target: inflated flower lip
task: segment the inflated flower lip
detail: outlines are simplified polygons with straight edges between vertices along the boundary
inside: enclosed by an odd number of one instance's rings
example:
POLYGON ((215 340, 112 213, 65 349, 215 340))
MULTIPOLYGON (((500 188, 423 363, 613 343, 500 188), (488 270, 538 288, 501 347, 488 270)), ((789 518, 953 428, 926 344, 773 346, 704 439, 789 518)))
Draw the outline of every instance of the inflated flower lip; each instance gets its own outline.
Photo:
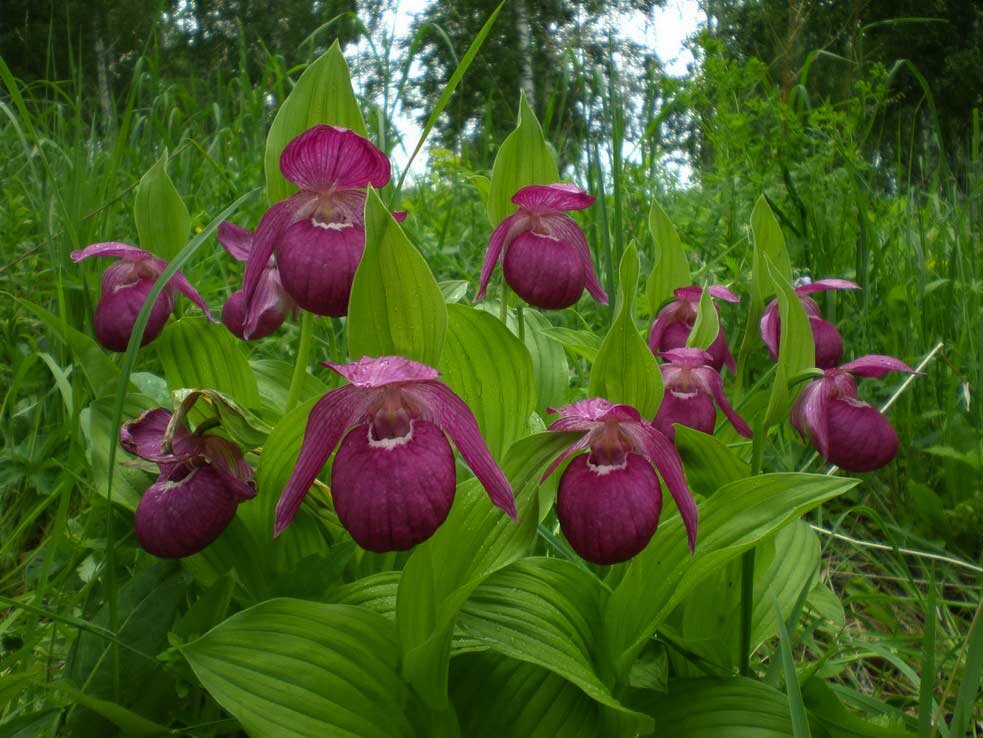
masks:
POLYGON ((748 438, 752 437, 752 431, 745 421, 731 406, 724 391, 722 378, 712 365, 712 355, 698 348, 680 348, 658 354, 668 361, 660 366, 665 386, 665 395, 652 424, 670 439, 676 438, 673 423, 679 423, 708 434, 713 434, 716 419, 715 402, 738 432, 748 438))
MULTIPOLYGON (((94 243, 71 253, 72 261, 79 262, 91 257, 108 257, 120 260, 105 269, 102 276, 101 297, 93 321, 96 338, 104 348, 122 353, 126 350, 136 319, 156 280, 169 264, 145 250, 120 242, 94 243)), ((181 272, 176 272, 156 299, 142 337, 141 345, 145 345, 157 337, 173 311, 175 290, 181 292, 199 307, 210 320, 214 320, 204 300, 181 272)))
POLYGON ((880 468, 892 460, 896 454, 898 446, 897 434, 887 418, 874 407, 858 398, 855 377, 880 378, 892 370, 915 374, 915 370, 900 360, 884 355, 868 355, 838 367, 824 370, 823 377, 810 383, 802 392, 792 410, 791 421, 798 431, 809 438, 821 456, 827 461, 847 471, 864 472, 880 468))
MULTIPOLYGON (((816 301, 809 296, 813 293, 834 290, 860 289, 859 285, 848 280, 829 278, 796 287, 795 291, 809 319, 815 346, 815 366, 821 369, 835 368, 843 356, 843 347, 842 338, 834 324, 823 319, 821 311, 816 301)), ((777 300, 772 300, 767 307, 760 321, 760 332, 773 360, 777 361, 780 338, 780 318, 777 300)))
MULTIPOLYGON (((233 334, 240 338, 245 338, 245 325, 251 321, 256 326, 249 338, 259 339, 270 335, 280 327, 290 313, 296 309, 295 303, 283 287, 275 261, 271 256, 260 278, 250 307, 252 314, 247 310, 244 289, 237 290, 227 299, 222 312, 222 321, 233 334)), ((233 259, 246 263, 252 250, 254 233, 227 220, 218 226, 217 239, 233 259)))
POLYGON ((430 367, 400 356, 366 357, 349 364, 324 363, 350 383, 325 394, 310 412, 298 463, 281 496, 276 509, 275 535, 279 534, 291 523, 315 478, 340 442, 331 471, 331 490, 336 512, 345 528, 362 547, 373 551, 405 550, 429 538, 446 518, 454 498, 456 479, 453 454, 444 433, 450 436, 463 458, 487 492, 493 504, 516 519, 516 509, 511 487, 483 440, 473 413, 451 389, 437 380, 439 373, 430 367))
POLYGON ((476 302, 484 298, 495 265, 501 261, 505 280, 514 291, 530 305, 547 309, 560 309, 576 304, 585 288, 598 303, 607 304, 608 298, 595 272, 586 238, 578 225, 565 211, 585 209, 594 203, 595 198, 571 184, 557 183, 548 185, 530 185, 522 188, 511 199, 520 208, 502 221, 492 234, 481 270, 476 302))
MULTIPOLYGON (((675 300, 661 308, 652 324, 648 340, 651 351, 656 355, 669 350, 684 348, 695 323, 704 288, 694 285, 674 290, 675 300)), ((718 371, 726 364, 732 373, 736 372, 736 364, 729 348, 723 326, 721 326, 716 338, 707 350, 711 357, 711 366, 718 371)), ((739 303, 741 298, 723 285, 710 285, 708 289, 712 297, 731 303, 739 303)))
POLYGON ((642 418, 636 409, 628 405, 612 403, 602 398, 589 398, 549 412, 560 415, 548 430, 584 432, 582 436, 555 459, 543 475, 543 481, 564 461, 587 448, 590 452, 575 457, 561 477, 557 498, 557 514, 564 534, 578 554, 593 563, 608 564, 627 560, 644 549, 658 526, 662 501, 658 472, 675 500, 686 529, 690 551, 695 549, 698 514, 696 505, 686 483, 681 460, 672 442, 642 418))
POLYGON ((364 248, 364 208, 367 186, 382 187, 390 180, 390 164, 386 155, 366 139, 351 130, 334 126, 316 125, 287 144, 280 157, 280 168, 284 176, 299 187, 300 191, 269 208, 258 225, 244 277, 244 289, 247 317, 243 333, 248 337, 255 335, 259 318, 254 306, 262 276, 271 256, 275 254, 283 287, 301 308, 320 315, 341 316, 346 314, 354 275, 364 248))
POLYGON ((158 464, 159 477, 143 494, 135 512, 134 524, 137 537, 142 547, 150 553, 163 558, 180 558, 198 553, 217 538, 232 520, 239 503, 255 496, 256 488, 252 471, 238 446, 222 437, 189 432, 166 408, 155 408, 124 424, 120 430, 120 443, 127 452, 158 464))

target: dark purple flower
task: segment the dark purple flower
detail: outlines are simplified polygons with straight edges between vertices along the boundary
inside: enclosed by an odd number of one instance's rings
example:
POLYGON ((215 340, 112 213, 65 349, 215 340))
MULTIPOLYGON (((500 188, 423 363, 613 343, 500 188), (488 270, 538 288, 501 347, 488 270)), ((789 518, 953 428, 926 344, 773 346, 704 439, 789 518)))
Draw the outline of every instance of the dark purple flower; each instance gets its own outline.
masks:
POLYGON ((449 435, 495 505, 516 518, 516 509, 511 487, 486 446, 471 410, 453 391, 436 379, 440 373, 425 365, 399 356, 365 357, 351 364, 325 364, 350 382, 326 394, 311 410, 298 462, 280 498, 276 511, 275 535, 290 524, 309 489, 335 447, 342 441, 331 468, 331 490, 336 514, 355 541, 367 550, 380 552, 407 549, 429 538, 448 515, 455 494, 456 476, 453 452, 444 434, 449 435))
MULTIPOLYGON (((674 293, 676 299, 663 307, 652 324, 648 340, 650 348, 655 355, 674 349, 684 348, 695 323, 703 288, 698 286, 689 286, 676 289, 674 293)), ((710 365, 718 372, 725 363, 732 373, 736 371, 736 364, 728 345, 722 324, 717 336, 707 351, 711 358, 710 365)), ((709 289, 711 296, 732 303, 740 302, 740 297, 722 285, 711 285, 709 289)))
MULTIPOLYGON (((813 335, 815 347, 815 366, 821 369, 829 369, 837 366, 843 356, 843 346, 842 339, 835 325, 823 319, 819 306, 809 295, 812 293, 831 290, 860 289, 859 285, 844 279, 824 279, 797 287, 795 291, 808 316, 813 335)), ((777 361, 780 338, 780 318, 777 300, 772 300, 767 307, 760 321, 760 331, 763 340, 768 347, 773 360, 777 361)))
POLYGON ((585 559, 598 564, 610 564, 627 560, 643 550, 656 530, 661 512, 662 498, 658 472, 675 500, 686 528, 690 550, 695 548, 698 512, 685 479, 681 460, 672 442, 642 418, 636 409, 599 398, 589 398, 550 412, 561 415, 548 429, 559 431, 584 431, 584 435, 561 454, 545 472, 544 480, 567 458, 585 449, 590 451, 574 458, 561 477, 557 499, 557 515, 564 534, 576 552, 585 559))
MULTIPOLYGON (((256 326, 249 338, 259 339, 270 335, 280 327, 288 315, 297 308, 295 303, 283 287, 275 261, 271 255, 259 279, 251 306, 254 313, 253 322, 256 326)), ((218 226, 217 236, 220 243, 233 258, 241 262, 247 262, 252 249, 254 233, 227 220, 218 226)), ((236 290, 227 300, 222 310, 222 321, 233 334, 240 338, 245 338, 244 329, 248 320, 244 290, 236 290)))
POLYGON ((120 430, 120 443, 128 452, 158 464, 159 477, 143 494, 135 512, 134 522, 137 538, 144 549, 160 558, 180 558, 198 553, 216 539, 231 521, 240 502, 255 496, 256 488, 252 471, 237 445, 221 437, 194 433, 174 421, 172 413, 164 408, 156 408, 123 425, 120 430))
POLYGON ((341 316, 346 315, 354 275, 364 249, 364 208, 367 186, 382 187, 390 180, 390 163, 384 153, 352 130, 319 124, 306 131, 287 144, 279 160, 283 176, 300 187, 300 191, 268 209, 258 225, 244 278, 246 308, 245 336, 251 338, 257 333, 259 316, 253 304, 262 300, 260 284, 268 266, 270 257, 275 254, 282 286, 301 308, 320 315, 341 316))
MULTIPOLYGON (((99 343, 109 350, 122 352, 126 350, 136 319, 157 278, 167 268, 167 262, 142 249, 120 242, 95 243, 71 253, 72 260, 78 262, 90 257, 112 257, 120 260, 105 269, 102 276, 101 297, 94 318, 94 332, 99 343)), ((177 272, 170 279, 155 301, 142 337, 141 345, 145 345, 158 336, 173 311, 175 290, 182 293, 200 307, 209 319, 213 319, 206 303, 181 272, 177 272)))
POLYGON ((724 392, 721 376, 712 365, 712 358, 709 353, 697 348, 680 348, 658 354, 669 361, 661 366, 665 389, 663 399, 653 423, 654 427, 670 439, 675 440, 675 422, 709 434, 713 434, 716 418, 715 401, 739 434, 751 438, 752 431, 744 420, 731 407, 724 392))
POLYGON ((586 239, 578 224, 563 211, 584 209, 594 204, 595 198, 571 184, 557 183, 549 185, 529 185, 519 190, 511 200, 519 209, 500 223, 492 234, 480 274, 479 289, 475 302, 483 299, 495 265, 502 260, 504 280, 527 304, 546 309, 561 309, 576 304, 585 288, 593 298, 602 304, 607 304, 608 300, 594 269, 586 239))
POLYGON ((807 435, 821 456, 827 461, 847 471, 864 472, 880 468, 892 460, 898 449, 898 437, 890 422, 877 409, 858 398, 854 376, 880 378, 890 371, 916 372, 911 367, 896 358, 880 355, 869 355, 835 368, 825 369, 823 377, 812 382, 803 390, 791 412, 791 422, 803 437, 807 435))

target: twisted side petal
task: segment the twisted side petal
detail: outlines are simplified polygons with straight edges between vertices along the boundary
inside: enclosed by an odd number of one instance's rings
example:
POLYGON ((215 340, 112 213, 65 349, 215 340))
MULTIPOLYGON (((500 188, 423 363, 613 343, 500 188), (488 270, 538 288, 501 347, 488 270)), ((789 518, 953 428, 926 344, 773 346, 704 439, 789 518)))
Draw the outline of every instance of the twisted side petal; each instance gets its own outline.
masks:
POLYGON ((860 285, 848 280, 833 278, 827 278, 796 287, 794 291, 797 295, 801 296, 823 291, 853 289, 860 289, 860 285))
POLYGON ((840 371, 845 371, 857 376, 873 378, 881 378, 891 371, 899 371, 911 374, 918 374, 915 369, 898 359, 884 355, 866 355, 839 367, 840 371))
POLYGON ((564 214, 554 214, 542 216, 542 222, 548 226, 553 236, 561 240, 573 245, 579 254, 583 268, 585 285, 588 292, 599 304, 608 305, 608 296, 601 285, 594 267, 589 247, 585 236, 576 221, 564 214))
POLYGON ((704 386, 708 388, 713 399, 731 423, 737 432, 750 439, 753 435, 749 426, 730 404, 724 391, 723 384, 720 374, 708 367, 694 370, 704 386))
POLYGON ((353 385, 362 388, 376 388, 396 382, 419 382, 437 379, 440 373, 436 370, 426 365, 401 356, 385 356, 376 358, 365 356, 357 361, 345 364, 328 362, 321 362, 324 366, 328 367, 347 380, 353 385))
POLYGON ((850 472, 868 472, 879 468, 890 462, 896 456, 899 441, 896 432, 886 417, 875 408, 864 402, 850 398, 829 401, 827 413, 830 442, 827 453, 822 455, 828 461, 850 472))
POLYGON ((710 285, 709 290, 712 297, 734 304, 739 303, 741 299, 739 296, 723 285, 710 285))
POLYGON ((473 302, 477 302, 484 298, 489 282, 495 266, 500 260, 503 249, 520 233, 528 227, 528 217, 520 211, 507 217, 496 227, 489 241, 479 278, 479 288, 473 302))
POLYGON ((391 175, 390 163, 385 154, 366 139, 349 129, 326 125, 316 125, 298 136, 288 143, 280 156, 280 167, 284 176, 305 191, 327 191, 333 188, 364 187, 371 184, 374 188, 381 188, 388 183, 391 175))
POLYGON ((510 484, 482 438, 476 419, 467 404, 448 387, 437 380, 406 384, 401 391, 414 402, 420 412, 420 419, 434 423, 450 436, 464 460, 484 487, 493 504, 517 520, 515 502, 510 484))
POLYGON ((223 221, 217 228, 217 237, 220 243, 231 256, 238 261, 243 262, 247 261, 252 248, 254 233, 229 221, 223 221))
POLYGON ((547 185, 529 185, 522 188, 513 196, 512 202, 517 205, 530 211, 541 212, 582 210, 594 204, 595 198, 582 190, 575 185, 567 183, 556 183, 547 185))
POLYGON ((365 420, 366 410, 373 394, 347 384, 328 393, 315 404, 309 416, 298 461, 283 491, 276 507, 274 536, 278 536, 293 520, 310 487, 332 452, 346 432, 353 426, 365 420))
POLYGON ((200 444, 194 435, 183 426, 178 426, 173 434, 171 451, 166 451, 163 446, 166 430, 173 416, 170 410, 160 407, 143 412, 138 418, 126 422, 120 427, 119 438, 121 446, 129 453, 150 461, 159 462, 175 461, 177 457, 197 454, 200 450, 200 444))
MULTIPOLYGON (((169 280, 167 284, 167 289, 176 289, 200 308, 209 320, 213 322, 217 322, 213 316, 204 300, 181 271, 177 271, 169 280)), ((154 269, 158 275, 167 268, 168 263, 160 259, 154 258, 150 260, 154 269)))
POLYGON ((263 338, 273 333, 281 326, 295 306, 292 300, 283 288, 277 269, 269 266, 260 280, 251 305, 247 311, 244 292, 241 288, 229 297, 223 307, 222 321, 231 332, 238 337, 245 339, 247 325, 253 326, 249 338, 254 340, 263 338))
POLYGON ((305 192, 299 192, 287 199, 273 205, 265 212, 258 225, 253 238, 252 249, 247 260, 243 283, 243 287, 248 305, 261 277, 269 262, 284 230, 293 222, 312 210, 316 203, 316 195, 305 192))
POLYGON ((518 235, 511 243, 505 253, 503 261, 503 272, 505 280, 518 296, 530 305, 544 309, 562 309, 575 304, 585 289, 585 278, 583 264, 577 249, 570 244, 553 237, 526 231, 518 235))
POLYGON ((593 429, 598 423, 607 421, 628 422, 642 423, 641 416, 636 409, 628 405, 612 403, 606 399, 594 397, 575 402, 558 409, 554 408, 547 408, 548 414, 556 414, 561 416, 549 426, 548 430, 567 431, 584 431, 593 429))
POLYGON ((780 338, 780 321, 778 304, 776 300, 772 300, 766 308, 760 321, 759 327, 762 340, 768 348, 773 361, 778 361, 778 350, 780 338))
POLYGON ((131 245, 119 242, 102 242, 89 245, 80 250, 71 251, 70 258, 76 262, 92 257, 111 257, 133 261, 153 258, 153 255, 149 252, 131 245))
POLYGON ((723 325, 721 324, 717 336, 706 351, 711 357, 710 365, 719 372, 722 366, 726 365, 732 374, 736 374, 736 361, 729 347, 723 325))
POLYGON ((808 435, 814 446, 824 458, 828 457, 830 445, 830 433, 828 425, 828 406, 832 400, 833 384, 827 377, 810 383, 801 393, 792 410, 790 419, 794 427, 803 435, 808 435))

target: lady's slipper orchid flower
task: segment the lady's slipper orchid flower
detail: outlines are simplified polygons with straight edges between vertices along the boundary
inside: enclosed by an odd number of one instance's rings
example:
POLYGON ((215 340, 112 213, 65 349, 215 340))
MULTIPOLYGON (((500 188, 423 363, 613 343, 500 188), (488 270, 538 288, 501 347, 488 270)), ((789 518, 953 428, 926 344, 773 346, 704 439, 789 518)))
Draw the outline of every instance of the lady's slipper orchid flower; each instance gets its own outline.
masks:
POLYGON ((331 491, 337 515, 354 540, 367 550, 379 552, 407 549, 429 538, 447 517, 455 494, 456 478, 454 455, 444 433, 449 436, 496 506, 515 518, 516 508, 510 485, 485 444, 470 408, 451 390, 437 379, 439 372, 425 365, 399 356, 365 357, 351 364, 324 363, 350 383, 326 394, 311 410, 297 464, 276 508, 275 535, 279 534, 290 524, 315 478, 340 440, 331 471, 331 491))
MULTIPOLYGON (((796 287, 795 292, 807 313, 812 331, 815 347, 815 366, 821 369, 835 368, 843 356, 843 344, 842 339, 835 325, 823 318, 818 303, 808 295, 817 292, 833 290, 860 289, 859 285, 851 281, 840 279, 825 279, 796 287)), ((780 336, 780 318, 777 301, 773 299, 767 307, 760 322, 760 330, 763 341, 768 346, 772 359, 777 361, 780 336)))
MULTIPOLYGON (((684 348, 695 323, 703 288, 698 286, 689 286, 676 289, 674 293, 676 299, 663 307, 652 324, 648 340, 651 351, 656 355, 675 349, 684 348)), ((707 350, 711 358, 710 364, 718 373, 725 363, 733 374, 736 370, 736 364, 727 342, 722 325, 716 338, 707 350)), ((712 285, 708 288, 712 297, 731 303, 738 303, 741 298, 722 285, 712 285)))
MULTIPOLYGON (((259 279, 251 308, 255 315, 254 322, 256 327, 249 338, 256 339, 264 338, 277 330, 296 307, 293 300, 283 287, 275 261, 271 255, 259 279)), ((220 243, 233 258, 241 262, 247 262, 252 249, 254 233, 227 220, 218 226, 217 236, 220 243)), ((240 338, 245 338, 244 331, 247 319, 244 289, 236 290, 227 300, 222 309, 222 321, 233 334, 240 338)))
POLYGON ((681 460, 673 444, 661 433, 642 418, 636 409, 599 398, 589 398, 550 412, 560 416, 548 429, 559 431, 583 431, 584 435, 557 458, 543 475, 544 480, 567 458, 587 448, 590 452, 573 458, 561 477, 557 498, 557 513, 562 531, 576 552, 586 560, 600 564, 611 564, 629 559, 644 549, 657 528, 662 506, 662 497, 658 471, 673 497, 686 527, 690 549, 695 548, 698 512, 685 479, 681 460))
POLYGON ((250 339, 257 334, 260 315, 254 304, 264 300, 260 286, 271 256, 275 254, 282 286, 301 308, 320 315, 341 316, 346 315, 354 274, 365 248, 364 209, 367 186, 382 187, 390 180, 390 164, 385 154, 366 139, 351 130, 333 126, 317 125, 292 140, 284 149, 280 158, 280 166, 283 176, 300 187, 300 191, 268 209, 258 225, 244 277, 246 312, 244 335, 250 339))
POLYGON ((120 430, 120 443, 126 451, 157 464, 160 472, 156 481, 143 494, 135 512, 134 522, 137 538, 144 549, 158 557, 177 558, 198 553, 216 539, 231 521, 240 502, 255 496, 256 488, 252 471, 238 446, 222 437, 189 432, 183 425, 175 424, 172 412, 163 408, 156 408, 123 425, 120 430))
POLYGON ((712 356, 707 352, 697 348, 680 348, 658 354, 669 361, 660 367, 665 385, 663 400, 653 421, 653 426, 671 440, 675 439, 674 422, 709 434, 713 434, 716 418, 715 401, 739 434, 751 438, 752 431, 743 418, 734 411, 725 395, 721 376, 712 365, 712 356))
POLYGON ((561 309, 576 304, 585 288, 600 304, 607 304, 608 298, 594 269, 587 241, 579 226, 565 211, 585 209, 594 203, 595 198, 571 184, 557 183, 548 185, 529 185, 519 190, 511 200, 519 209, 500 223, 492 234, 480 274, 479 289, 475 302, 483 298, 496 263, 502 261, 504 279, 513 290, 530 305, 546 309, 561 309))
MULTIPOLYGON (((124 243, 102 242, 71 252, 72 261, 78 262, 91 257, 112 257, 120 260, 105 269, 102 276, 101 297, 94 318, 94 332, 99 343, 109 350, 122 352, 126 350, 136 319, 157 278, 167 267, 167 262, 142 249, 124 243)), ((181 272, 176 272, 155 301, 142 337, 141 345, 145 345, 158 336, 173 311, 175 289, 199 306, 209 319, 213 319, 206 303, 181 272)))
POLYGON ((891 461, 896 454, 898 446, 897 434, 887 418, 875 408, 858 398, 855 376, 880 378, 890 371, 917 373, 905 363, 892 357, 880 355, 868 355, 838 367, 825 370, 823 377, 810 383, 802 392, 791 412, 791 422, 803 436, 807 435, 821 456, 827 461, 847 471, 864 472, 879 468, 891 461))

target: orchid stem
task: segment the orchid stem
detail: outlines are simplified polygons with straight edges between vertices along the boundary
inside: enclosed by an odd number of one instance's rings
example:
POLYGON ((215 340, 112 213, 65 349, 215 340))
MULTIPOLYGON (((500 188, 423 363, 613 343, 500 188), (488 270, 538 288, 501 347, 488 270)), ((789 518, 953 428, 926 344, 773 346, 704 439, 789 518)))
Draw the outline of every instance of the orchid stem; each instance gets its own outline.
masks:
POLYGON ((517 306, 516 310, 517 314, 518 332, 518 337, 521 343, 525 343, 524 315, 523 314, 523 308, 520 302, 517 306))
POLYGON ((508 285, 503 278, 502 285, 502 292, 500 306, 500 321, 507 327, 509 294, 510 290, 508 285))
MULTIPOLYGON (((742 555, 741 586, 741 597, 740 650, 739 655, 740 675, 745 676, 750 676, 751 637, 754 593, 755 548, 751 548, 742 555)), ((752 443, 751 472, 752 476, 760 475, 763 464, 764 445, 767 432, 764 423, 759 420, 755 425, 752 443)))
POLYGON ((284 412, 289 412, 297 405, 306 376, 313 340, 313 314, 303 310, 301 318, 300 335, 297 352, 296 360, 284 412))

